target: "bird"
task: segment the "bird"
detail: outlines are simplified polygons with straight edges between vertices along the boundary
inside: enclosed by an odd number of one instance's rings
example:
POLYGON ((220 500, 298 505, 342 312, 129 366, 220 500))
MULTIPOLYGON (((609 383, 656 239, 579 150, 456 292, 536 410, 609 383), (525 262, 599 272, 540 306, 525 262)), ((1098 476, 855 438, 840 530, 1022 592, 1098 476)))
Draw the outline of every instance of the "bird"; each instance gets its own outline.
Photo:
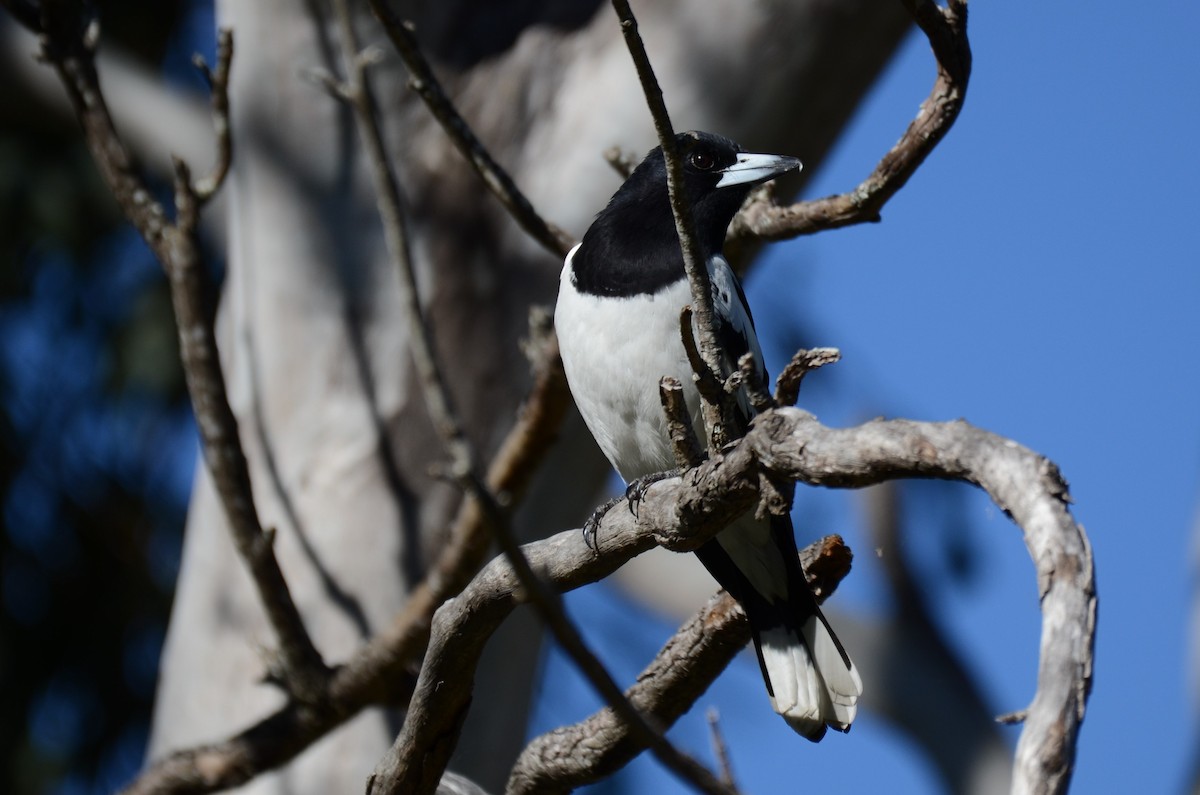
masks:
MULTIPOLYGON (((567 380, 580 414, 605 456, 634 492, 638 483, 675 468, 675 458, 657 388, 662 376, 673 376, 685 386, 686 404, 699 425, 699 396, 680 334, 680 312, 692 299, 670 202, 662 147, 653 148, 630 174, 565 258, 553 320, 567 380)), ((849 731, 863 686, 858 671, 817 604, 800 566, 790 516, 756 518, 753 511, 741 516, 695 552, 720 585, 740 603, 749 619, 755 650, 773 708, 799 734, 816 743, 829 729, 849 731)), ((730 139, 712 133, 692 131, 674 137, 683 167, 683 183, 693 211, 698 244, 712 283, 714 330, 724 354, 722 365, 729 376, 744 353, 752 353, 761 383, 766 383, 763 357, 743 288, 722 252, 727 228, 753 187, 802 166, 798 158, 747 152, 730 139)), ((754 413, 745 392, 737 394, 737 410, 747 426, 754 413)))

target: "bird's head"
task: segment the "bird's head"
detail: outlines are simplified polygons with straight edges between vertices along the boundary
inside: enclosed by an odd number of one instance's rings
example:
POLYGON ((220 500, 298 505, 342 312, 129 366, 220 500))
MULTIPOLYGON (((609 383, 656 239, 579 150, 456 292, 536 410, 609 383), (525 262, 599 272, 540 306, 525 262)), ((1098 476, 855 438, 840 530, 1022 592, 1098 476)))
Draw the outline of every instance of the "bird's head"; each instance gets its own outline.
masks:
MULTIPOLYGON (((665 162, 661 148, 655 148, 642 161, 595 219, 570 259, 571 283, 580 291, 597 295, 627 295, 651 293, 684 277, 684 265, 669 199, 665 162)), ((711 133, 687 132, 675 137, 683 163, 684 187, 690 199, 700 245, 704 258, 721 253, 727 228, 752 187, 800 166, 800 160, 785 156, 746 153, 733 141, 711 133)))
MULTIPOLYGON (((779 155, 746 153, 735 141, 712 133, 689 131, 676 135, 676 144, 683 164, 684 184, 691 202, 698 232, 710 249, 719 251, 726 229, 748 194, 751 188, 789 171, 801 168, 801 162, 797 158, 779 155)), ((636 201, 659 204, 667 198, 665 161, 661 147, 655 147, 633 173, 619 192, 636 201)))

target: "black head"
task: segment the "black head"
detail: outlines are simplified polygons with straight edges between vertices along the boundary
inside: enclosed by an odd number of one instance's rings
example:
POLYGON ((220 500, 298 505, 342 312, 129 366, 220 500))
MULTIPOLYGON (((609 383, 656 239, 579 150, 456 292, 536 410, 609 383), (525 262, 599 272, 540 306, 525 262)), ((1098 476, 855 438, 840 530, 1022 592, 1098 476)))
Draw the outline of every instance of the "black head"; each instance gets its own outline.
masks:
MULTIPOLYGON (((572 263, 577 289, 597 294, 620 295, 654 292, 682 277, 684 270, 667 187, 665 160, 660 146, 651 151, 618 190, 588 230, 572 263)), ((801 161, 791 157, 745 153, 734 141, 709 132, 684 132, 675 137, 683 164, 684 186, 690 199, 703 256, 720 253, 728 226, 752 187, 799 166, 801 161)))

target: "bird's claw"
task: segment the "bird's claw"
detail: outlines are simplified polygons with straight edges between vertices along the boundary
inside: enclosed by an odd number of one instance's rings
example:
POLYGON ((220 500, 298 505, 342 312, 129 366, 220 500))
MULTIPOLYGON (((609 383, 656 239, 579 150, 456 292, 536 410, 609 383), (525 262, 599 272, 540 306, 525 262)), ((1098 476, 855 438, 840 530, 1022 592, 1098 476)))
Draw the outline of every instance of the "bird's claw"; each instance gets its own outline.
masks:
POLYGON ((665 471, 636 479, 629 483, 623 497, 616 497, 609 500, 595 509, 584 523, 582 530, 585 545, 590 549, 598 553, 598 533, 600 524, 606 514, 614 507, 623 500, 627 502, 630 512, 636 518, 638 514, 637 507, 650 485, 664 479, 676 476, 678 473, 674 471, 665 471))
POLYGON ((623 499, 618 497, 609 500, 595 509, 584 523, 582 531, 586 547, 598 553, 598 532, 600 524, 605 515, 623 499))
POLYGON ((631 514, 636 518, 638 514, 637 506, 650 486, 658 481, 677 476, 678 472, 673 470, 655 473, 631 481, 627 486, 625 496, 631 514))

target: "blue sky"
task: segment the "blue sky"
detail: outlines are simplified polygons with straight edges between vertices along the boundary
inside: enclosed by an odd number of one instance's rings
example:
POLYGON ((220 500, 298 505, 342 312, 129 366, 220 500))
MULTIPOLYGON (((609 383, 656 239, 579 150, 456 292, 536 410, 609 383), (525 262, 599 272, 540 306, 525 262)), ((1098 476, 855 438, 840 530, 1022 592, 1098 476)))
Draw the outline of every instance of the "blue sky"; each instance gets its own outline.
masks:
MULTIPOLYGON (((1080 740, 1075 792, 1174 792, 1184 788, 1194 738, 1188 628, 1200 462, 1200 238, 1195 189, 1200 177, 1195 139, 1200 117, 1200 4, 1177 0, 1142 7, 1107 0, 1088 4, 975 3, 970 8, 975 68, 965 109, 949 137, 884 212, 884 222, 773 246, 747 284, 769 360, 780 362, 795 344, 780 339, 796 318, 844 355, 807 406, 829 424, 844 426, 878 414, 926 420, 966 419, 1041 452, 1059 464, 1071 485, 1076 510, 1094 545, 1100 598, 1094 691, 1080 740)), ((975 672, 998 713, 1024 707, 1033 694, 1039 622, 1032 566, 1017 529, 982 496, 965 489, 967 542, 982 564, 973 581, 938 591, 939 619, 975 672)), ((906 740, 867 714, 848 737, 830 737, 814 751, 771 722, 760 734, 761 684, 752 661, 741 660, 710 693, 729 736, 736 774, 748 792, 776 792, 802 768, 806 789, 826 782, 842 791, 929 792, 936 780, 906 740)), ((931 86, 934 65, 923 38, 913 36, 806 191, 811 197, 844 191, 856 184, 900 134, 931 86)), ((670 630, 665 623, 632 633, 624 603, 597 588, 570 602, 596 626, 612 619, 632 660, 619 674, 629 680, 670 630)), ((844 532, 851 544, 863 537, 844 525, 858 516, 847 495, 804 496, 816 506, 804 533, 844 532)), ((838 598, 857 609, 880 609, 878 575, 865 560, 838 598)), ((701 711, 686 718, 676 739, 702 757, 709 758, 701 711)), ((550 677, 545 700, 583 711, 590 697, 550 677)), ((669 791, 648 762, 628 779, 637 791, 669 791)), ((918 520, 911 528, 917 554, 934 548, 918 520)), ((937 506, 916 506, 913 516, 936 516, 937 506)))

